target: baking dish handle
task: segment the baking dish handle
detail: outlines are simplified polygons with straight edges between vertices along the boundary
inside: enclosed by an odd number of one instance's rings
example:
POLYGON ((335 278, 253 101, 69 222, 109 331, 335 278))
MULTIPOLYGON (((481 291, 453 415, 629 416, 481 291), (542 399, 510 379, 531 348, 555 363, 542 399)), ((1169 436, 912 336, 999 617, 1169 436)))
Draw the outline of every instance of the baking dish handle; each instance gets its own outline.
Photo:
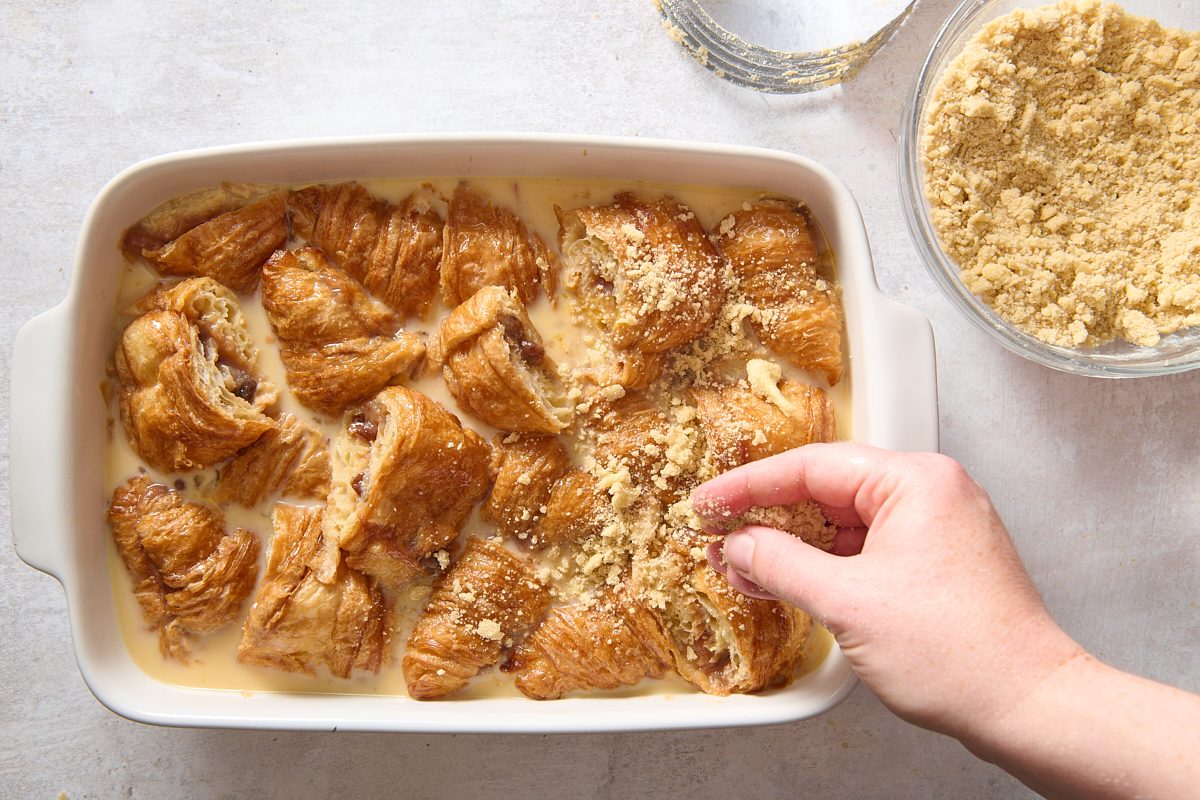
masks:
POLYGON ((872 372, 881 376, 880 385, 888 387, 885 392, 871 392, 867 400, 881 405, 871 409, 870 419, 885 420, 886 440, 874 443, 896 450, 909 451, 937 451, 939 447, 939 416, 934 335, 929 321, 917 310, 882 296, 877 311, 878 332, 877 345, 886 352, 871 353, 872 372))
POLYGON ((69 534, 63 492, 71 490, 67 468, 72 457, 69 446, 69 428, 62 422, 64 415, 55 411, 53 404, 67 402, 72 389, 69 384, 67 307, 61 304, 28 321, 19 331, 14 344, 10 390, 10 434, 9 467, 11 520, 15 548, 20 558, 31 566, 61 580, 65 537, 69 534))

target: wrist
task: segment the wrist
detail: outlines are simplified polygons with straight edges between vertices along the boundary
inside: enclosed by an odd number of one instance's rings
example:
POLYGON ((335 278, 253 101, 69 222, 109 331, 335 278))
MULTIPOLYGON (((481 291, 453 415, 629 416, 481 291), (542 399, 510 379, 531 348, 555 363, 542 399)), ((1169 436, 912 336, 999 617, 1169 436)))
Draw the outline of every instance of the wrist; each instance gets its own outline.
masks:
POLYGON ((957 739, 976 755, 991 761, 987 754, 997 745, 1008 742, 1013 729, 1034 724, 1048 694, 1055 694, 1061 687, 1076 685, 1074 676, 1079 670, 1095 662, 1080 645, 1072 639, 1043 611, 1029 617, 1021 624, 1012 626, 1002 641, 985 657, 986 663, 976 666, 976 674, 970 684, 969 698, 963 703, 958 713, 941 731, 957 739))

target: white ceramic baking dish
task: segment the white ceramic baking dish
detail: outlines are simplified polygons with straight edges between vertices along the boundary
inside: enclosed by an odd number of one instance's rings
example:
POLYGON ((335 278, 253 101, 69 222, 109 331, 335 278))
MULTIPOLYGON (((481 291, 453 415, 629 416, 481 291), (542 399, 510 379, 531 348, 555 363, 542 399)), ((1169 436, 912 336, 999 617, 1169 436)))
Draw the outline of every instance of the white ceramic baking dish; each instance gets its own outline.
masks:
POLYGON ((612 178, 765 189, 795 196, 809 204, 836 254, 847 318, 854 439, 896 449, 935 450, 939 442, 933 335, 925 318, 879 293, 861 215, 847 188, 825 168, 801 156, 763 149, 649 140, 521 134, 412 136, 256 144, 181 153, 144 161, 119 174, 100 192, 84 220, 67 300, 25 324, 17 336, 12 368, 10 469, 13 529, 17 552, 29 565, 55 576, 65 588, 78 663, 85 680, 100 701, 124 717, 157 724, 284 729, 479 732, 585 732, 760 725, 808 718, 832 707, 854 687, 855 678, 837 645, 817 669, 786 688, 755 696, 662 695, 568 699, 542 703, 511 697, 420 703, 404 697, 258 692, 186 688, 157 681, 140 670, 128 654, 118 626, 107 554, 109 536, 104 519, 105 407, 100 394, 120 265, 117 243, 123 230, 148 210, 168 198, 225 180, 267 183, 423 176, 496 176, 612 178))

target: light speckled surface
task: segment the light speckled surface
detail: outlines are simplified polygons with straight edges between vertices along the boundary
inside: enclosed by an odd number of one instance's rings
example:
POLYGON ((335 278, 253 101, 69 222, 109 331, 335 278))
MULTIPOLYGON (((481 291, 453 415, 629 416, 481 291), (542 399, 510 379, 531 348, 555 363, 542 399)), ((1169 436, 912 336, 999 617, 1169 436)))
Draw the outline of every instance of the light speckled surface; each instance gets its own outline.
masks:
MULTIPOLYGON (((764 97, 724 84, 689 60, 663 33, 649 0, 542 5, 516 2, 394 3, 382 11, 335 12, 318 4, 133 2, 36 3, 14 0, 0 10, 0 294, 0 371, 6 388, 13 336, 24 321, 65 296, 76 233, 91 198, 112 175, 134 161, 168 151, 247 140, 407 131, 518 130, 657 136, 762 145, 802 153, 824 162, 847 182, 863 209, 884 291, 930 316, 938 338, 944 451, 962 460, 992 493, 1053 613, 1087 648, 1116 665, 1194 690, 1200 689, 1200 471, 1200 376, 1130 382, 1097 382, 1050 372, 1007 354, 959 318, 923 272, 904 229, 896 187, 895 138, 903 97, 951 0, 927 0, 852 85, 800 98, 764 97)), ((228 797, 433 796, 674 797, 1024 797, 1024 788, 949 740, 899 723, 863 687, 828 716, 800 724, 767 729, 634 735, 536 737, 298 734, 155 729, 116 718, 93 699, 73 665, 62 592, 52 579, 26 568, 5 545, 0 548, 0 607, 9 623, 0 652, 0 795, 7 797, 228 797)), ((0 464, 4 517, 0 538, 10 542, 6 457, 0 464)), ((8 447, 8 390, 0 396, 0 436, 8 447)))

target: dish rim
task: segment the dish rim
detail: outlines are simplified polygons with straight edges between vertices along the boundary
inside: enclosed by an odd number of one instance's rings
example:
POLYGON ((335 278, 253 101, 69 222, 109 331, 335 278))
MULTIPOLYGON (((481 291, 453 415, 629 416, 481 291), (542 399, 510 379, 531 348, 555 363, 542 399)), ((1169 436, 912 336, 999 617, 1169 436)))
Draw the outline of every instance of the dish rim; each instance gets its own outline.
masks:
POLYGON ((573 698, 538 704, 520 697, 422 703, 400 696, 304 694, 203 689, 160 683, 135 666, 117 630, 117 641, 97 641, 96 572, 108 596, 110 630, 116 626, 109 573, 82 562, 82 531, 102 528, 103 488, 87 484, 96 464, 71 458, 84 431, 81 422, 97 399, 85 389, 90 368, 82 352, 98 346, 85 335, 111 318, 113 292, 87 291, 105 277, 88 259, 106 246, 115 253, 120 231, 134 220, 114 209, 139 192, 172 196, 202 173, 212 186, 213 172, 253 158, 292 176, 275 182, 413 176, 604 177, 594 173, 598 161, 609 177, 721 186, 740 185, 733 181, 668 179, 658 176, 704 167, 709 175, 754 172, 775 177, 752 185, 771 191, 774 184, 807 185, 806 204, 827 206, 834 215, 813 212, 838 247, 839 280, 846 295, 852 409, 856 438, 899 449, 937 450, 937 400, 932 331, 922 315, 881 295, 876 283, 865 228, 850 191, 828 169, 802 156, 758 148, 664 140, 546 134, 482 134, 456 133, 261 142, 180 152, 148 159, 123 170, 100 191, 84 219, 66 300, 27 323, 16 336, 12 374, 11 483, 14 542, 23 561, 58 578, 66 593, 76 660, 86 683, 99 700, 116 713, 138 721, 164 725, 312 730, 362 730, 418 732, 599 732, 777 724, 814 716, 835 706, 857 683, 836 643, 821 665, 785 690, 724 698, 699 695, 573 698), (386 167, 382 174, 298 175, 323 155, 321 166, 392 159, 409 168, 386 167), (428 159, 466 163, 469 168, 448 173, 420 169, 415 164, 422 152, 428 159), (820 696, 787 700, 797 686, 820 682, 820 696), (64 503, 45 484, 76 487, 64 503), (479 163, 523 165, 523 171, 476 168, 479 163), (47 417, 64 421, 61 426, 23 424, 47 417), (634 164, 625 175, 611 174, 618 163, 634 164), (398 704, 402 707, 393 715, 379 712, 398 704))

